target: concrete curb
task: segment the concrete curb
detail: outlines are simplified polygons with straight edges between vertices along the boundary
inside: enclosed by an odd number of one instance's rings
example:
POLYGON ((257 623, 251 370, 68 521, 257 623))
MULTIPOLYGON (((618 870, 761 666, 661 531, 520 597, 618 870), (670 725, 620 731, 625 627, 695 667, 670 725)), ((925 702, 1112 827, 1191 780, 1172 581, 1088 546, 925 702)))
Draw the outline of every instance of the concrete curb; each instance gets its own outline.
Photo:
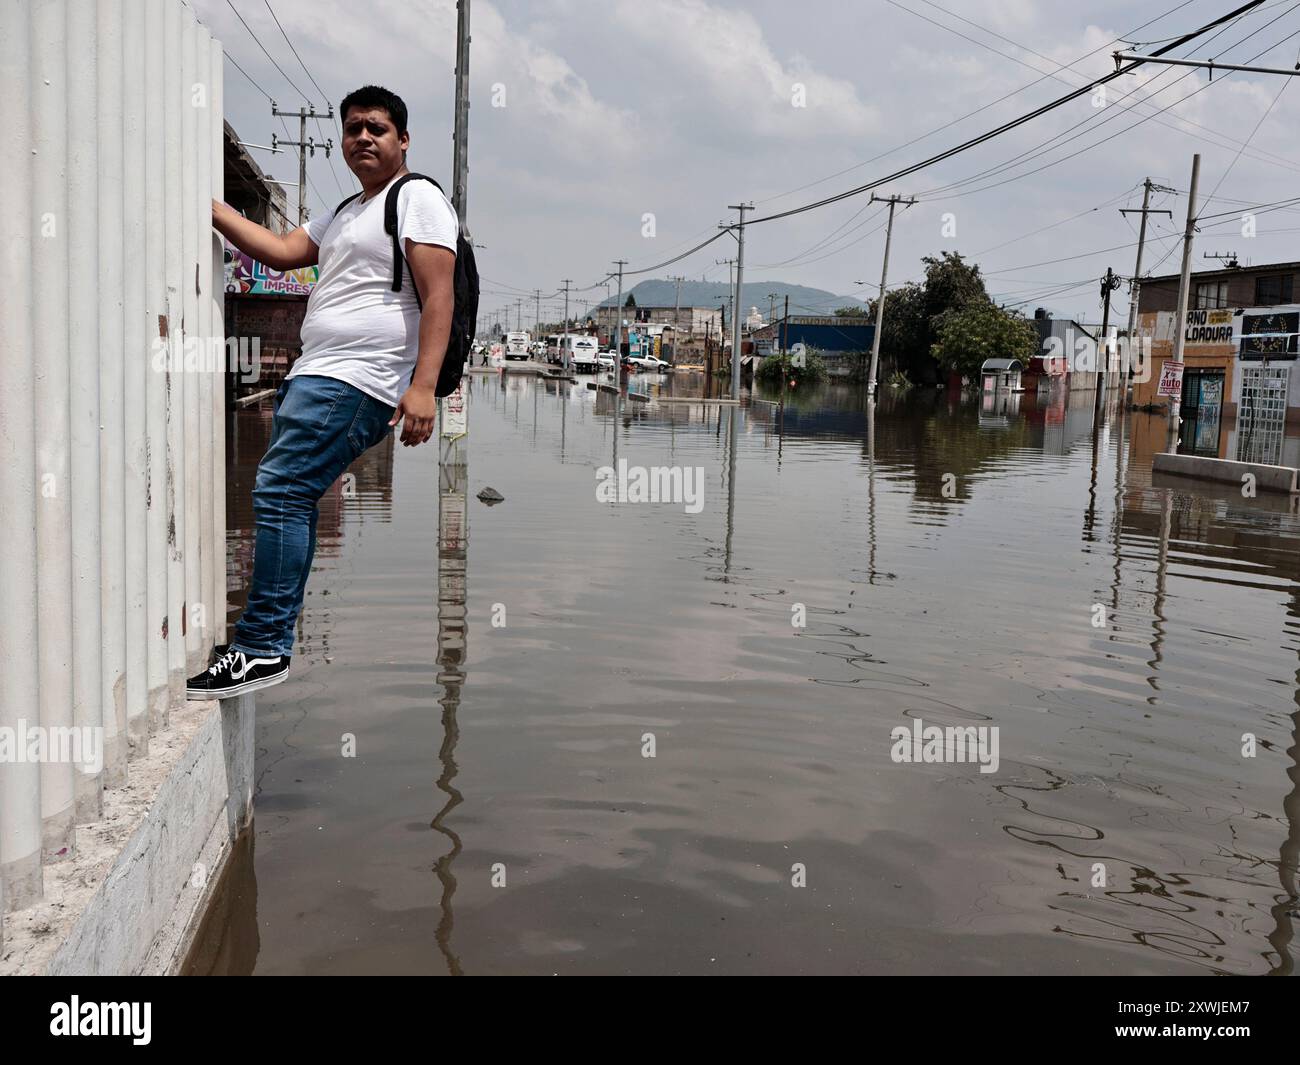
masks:
POLYGON ((103 819, 76 827, 77 853, 67 860, 45 867, 45 899, 39 904, 5 916, 6 934, 0 975, 158 975, 177 972, 237 836, 252 817, 255 701, 251 695, 223 702, 193 702, 171 709, 169 729, 150 738, 148 754, 130 763, 128 786, 103 792, 103 819))
POLYGON ((1253 475, 1257 491, 1297 493, 1297 469, 1290 467, 1261 464, 1179 454, 1158 453, 1153 456, 1152 467, 1154 472, 1176 475, 1241 486, 1243 475, 1253 475))

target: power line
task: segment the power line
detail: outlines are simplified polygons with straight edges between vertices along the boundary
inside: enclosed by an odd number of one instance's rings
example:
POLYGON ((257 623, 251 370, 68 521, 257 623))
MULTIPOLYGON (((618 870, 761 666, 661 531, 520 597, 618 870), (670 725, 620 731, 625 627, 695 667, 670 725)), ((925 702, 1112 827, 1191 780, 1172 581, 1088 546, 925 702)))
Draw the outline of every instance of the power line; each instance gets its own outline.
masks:
MULTIPOLYGON (((935 155, 883 177, 838 194, 804 205, 750 220, 749 224, 772 221, 813 210, 867 192, 938 163, 1003 134, 1056 109, 1133 70, 1145 62, 1145 57, 1133 62, 995 128, 935 155)), ((1158 56, 1197 38, 1208 31, 1259 6, 1264 0, 1251 0, 1246 4, 1187 34, 1154 54, 1158 56)))
MULTIPOLYGON (((964 121, 1023 92, 1052 76, 1045 73, 1033 81, 907 142, 827 176, 757 202, 768 203, 829 181, 900 151, 964 121)), ((1123 42, 1124 37, 1113 39, 1064 66, 1059 66, 1058 70, 1069 69, 1116 43, 1123 42)), ((1130 35, 1167 17, 1187 6, 1195 0, 1183 0, 1183 2, 1130 31, 1130 35)))
MULTIPOLYGON (((295 48, 279 20, 269 0, 263 0, 267 8, 286 43, 313 85, 328 105, 329 101, 329 95, 318 83, 295 48)), ((344 190, 340 182, 331 156, 327 155, 327 159, 336 184, 340 192, 344 194, 344 190)), ((337 118, 331 109, 331 117, 338 133, 340 145, 343 139, 342 131, 337 118)), ((328 139, 324 133, 318 116, 315 121, 323 139, 328 139)))
MULTIPOLYGON (((925 198, 937 202, 936 192, 945 192, 968 184, 980 178, 1003 172, 1055 150, 1052 142, 1061 140, 1080 127, 1096 121, 1099 111, 1094 113, 1035 146, 1017 154, 1007 161, 930 192, 925 198)), ((1035 169, 961 194, 968 195, 988 190, 1039 173, 1101 145, 1164 113, 1207 88, 1212 83, 1207 83, 1181 99, 1175 101, 1108 136, 1080 147, 1071 153, 1035 169)), ((1137 102, 1122 108, 1110 107, 1106 116, 1094 128, 1104 125, 1136 110, 1139 105, 1150 102, 1151 98, 1179 84, 1194 72, 1188 71, 1137 102)), ((1120 97, 1120 101, 1137 94, 1162 77, 1168 71, 1162 70, 1145 85, 1136 87, 1120 97)), ((1232 27, 1231 23, 1221 28, 1209 38, 1211 42, 1232 27)), ((1243 41, 1238 41, 1224 51, 1240 45, 1243 41)))
MULTIPOLYGON (((919 1, 1004 42, 1055 65, 1055 61, 1048 56, 1030 47, 985 27, 955 12, 951 11, 932 0, 919 0, 919 1)), ((909 8, 904 7, 895 0, 886 0, 891 4, 920 18, 948 32, 953 33, 974 44, 1037 72, 1037 68, 1016 56, 1003 52, 924 15, 909 8)), ((1227 134, 1182 116, 1171 116, 1174 121, 1193 126, 1205 132, 1219 137, 1235 146, 1245 147, 1244 143, 1227 134)), ((1046 76, 1062 82, 1068 84, 1065 79, 1059 76, 1060 72, 1066 70, 1076 73, 1071 69, 1075 64, 1071 64, 1067 66, 1057 66, 1057 70, 1048 72, 1046 76)), ((1282 156, 1275 156, 1276 160, 1282 160, 1274 164, 1284 166, 1290 169, 1300 171, 1300 166, 1282 156)), ((1160 122, 1167 127, 1186 135, 1188 131, 1180 129, 1168 122, 1160 122)), ((1278 0, 1269 7, 1279 6, 1288 0, 1278 0)), ((1252 34, 1230 47, 1236 47, 1248 39, 1252 34)), ((1231 26, 1225 26, 1220 32, 1226 31, 1231 26)), ((1259 29, 1266 29, 1271 22, 1259 29)), ((1260 159, 1265 162, 1272 162, 1272 160, 1260 159)), ((1275 153, 1263 153, 1267 155, 1275 155, 1275 153)), ((1146 101, 1139 101, 1138 106, 1146 101)), ((1150 116, 1154 118, 1160 113, 1150 116)), ((1265 8, 1260 11, 1269 9, 1265 8)))
POLYGON ((314 102, 292 81, 270 54, 235 6, 232 0, 226 1, 241 23, 266 56, 284 78, 287 83, 302 97, 304 101, 310 103, 314 102))

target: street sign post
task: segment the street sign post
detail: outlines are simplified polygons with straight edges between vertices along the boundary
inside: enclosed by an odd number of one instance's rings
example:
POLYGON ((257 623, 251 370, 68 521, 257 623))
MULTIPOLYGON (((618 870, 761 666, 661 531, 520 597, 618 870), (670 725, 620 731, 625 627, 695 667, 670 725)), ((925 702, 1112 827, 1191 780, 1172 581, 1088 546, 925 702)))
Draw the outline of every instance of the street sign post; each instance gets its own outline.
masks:
POLYGON ((1182 392, 1182 382, 1185 363, 1166 360, 1162 367, 1161 375, 1156 395, 1174 397, 1180 397, 1182 392))

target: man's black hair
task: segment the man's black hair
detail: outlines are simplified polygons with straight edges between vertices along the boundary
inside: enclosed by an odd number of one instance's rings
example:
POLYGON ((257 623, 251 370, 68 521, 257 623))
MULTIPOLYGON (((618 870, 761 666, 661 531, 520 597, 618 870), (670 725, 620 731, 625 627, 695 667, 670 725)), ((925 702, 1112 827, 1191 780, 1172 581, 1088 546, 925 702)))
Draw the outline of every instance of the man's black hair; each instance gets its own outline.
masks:
POLYGON ((340 118, 345 122, 348 111, 351 107, 358 107, 363 109, 382 108, 387 111, 396 129, 399 136, 407 132, 408 111, 404 101, 394 93, 380 86, 368 85, 352 92, 343 99, 339 107, 340 118))

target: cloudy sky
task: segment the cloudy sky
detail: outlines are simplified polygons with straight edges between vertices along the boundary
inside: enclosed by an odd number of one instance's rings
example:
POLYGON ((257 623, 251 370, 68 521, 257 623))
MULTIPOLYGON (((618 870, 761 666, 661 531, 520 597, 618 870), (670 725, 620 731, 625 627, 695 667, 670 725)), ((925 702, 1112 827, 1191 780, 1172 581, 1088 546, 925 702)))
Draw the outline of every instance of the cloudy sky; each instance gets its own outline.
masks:
MULTIPOLYGON (((661 263, 714 233, 729 204, 752 200, 756 217, 796 207, 874 180, 977 135, 1114 69, 1111 53, 1125 41, 1147 52, 1240 6, 1232 0, 1160 0, 1138 4, 1099 0, 757 0, 743 4, 695 0, 473 0, 469 212, 488 308, 510 303, 519 292, 595 285, 620 257, 631 271, 661 263)), ((1300 208, 1258 214, 1255 236, 1243 236, 1239 209, 1299 196, 1300 79, 1251 73, 1207 78, 1203 70, 1150 66, 1107 85, 1105 98, 1085 96, 1018 129, 879 190, 920 199, 896 218, 890 285, 919 275, 923 256, 956 249, 979 263, 1000 300, 1099 320, 1098 279, 1109 265, 1126 276, 1133 271, 1138 219, 1117 209, 1139 206, 1144 176, 1178 190, 1152 199, 1174 217, 1153 216, 1146 268, 1176 273, 1193 152, 1202 153, 1201 195, 1212 194, 1194 253, 1236 252, 1245 264, 1299 259, 1300 208)), ((404 97, 411 112, 411 167, 450 181, 456 10, 450 0, 189 0, 226 49, 226 115, 244 139, 263 144, 286 128, 271 116, 266 91, 282 109, 333 100, 367 81, 381 83, 404 97)), ((863 196, 746 230, 746 281, 774 280, 869 296, 880 275, 884 210, 863 196)), ((1261 8, 1171 54, 1293 69, 1300 58, 1300 1, 1266 0, 1261 8)), ((728 235, 678 263, 635 276, 725 280, 735 241, 728 235)), ((341 157, 309 160, 311 209, 332 206, 354 187, 341 157)), ((253 152, 274 177, 296 179, 296 159, 253 152)), ((601 299, 606 289, 593 287, 577 298, 601 299)))

